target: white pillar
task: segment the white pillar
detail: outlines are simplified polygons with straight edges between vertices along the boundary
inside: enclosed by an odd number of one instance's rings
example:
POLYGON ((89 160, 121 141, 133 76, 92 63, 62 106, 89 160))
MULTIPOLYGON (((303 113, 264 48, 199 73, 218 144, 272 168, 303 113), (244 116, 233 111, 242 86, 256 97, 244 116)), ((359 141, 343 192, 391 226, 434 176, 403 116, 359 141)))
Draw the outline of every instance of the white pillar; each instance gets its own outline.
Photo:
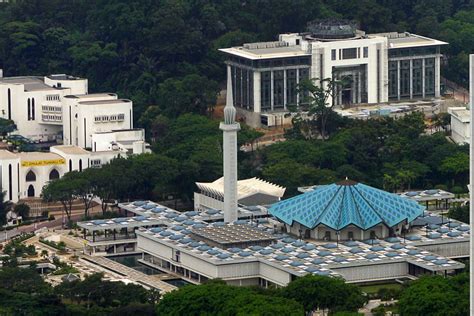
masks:
POLYGON ((425 58, 423 58, 422 61, 422 98, 425 98, 425 58))
POLYGON ((270 76, 271 84, 270 89, 271 93, 270 97, 271 107, 271 111, 275 110, 274 109, 274 72, 272 69, 271 74, 271 78, 270 76))
MULTIPOLYGON (((474 54, 470 54, 470 68, 469 66, 470 79, 469 85, 470 89, 470 126, 471 130, 470 153, 470 201, 474 201, 474 192, 472 186, 474 183, 474 150, 472 138, 474 134, 474 117, 473 113, 474 99, 474 54)), ((474 315, 474 260, 471 259, 474 253, 474 234, 470 233, 470 254, 471 258, 470 263, 470 315, 474 315)), ((470 227, 474 227, 474 203, 470 202, 470 227)))
POLYGON ((400 76, 400 63, 401 63, 399 59, 397 62, 397 98, 399 101, 401 97, 400 92, 401 91, 400 86, 401 79, 400 76))
POLYGON ((434 68, 435 74, 434 72, 435 78, 435 96, 436 98, 440 97, 440 57, 438 56, 436 57, 435 58, 435 70, 434 68))
POLYGON ((254 112, 259 113, 261 112, 261 72, 254 71, 253 74, 253 92, 254 112))

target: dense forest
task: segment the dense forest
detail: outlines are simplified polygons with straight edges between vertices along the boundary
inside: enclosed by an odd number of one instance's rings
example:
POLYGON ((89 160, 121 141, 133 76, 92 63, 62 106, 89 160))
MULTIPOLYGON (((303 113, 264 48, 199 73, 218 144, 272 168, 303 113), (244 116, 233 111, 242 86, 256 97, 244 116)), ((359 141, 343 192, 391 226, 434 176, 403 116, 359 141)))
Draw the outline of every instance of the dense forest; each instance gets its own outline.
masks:
POLYGON ((66 73, 89 78, 90 91, 103 91, 118 92, 120 96, 132 99, 135 105, 135 117, 138 121, 148 105, 158 105, 167 116, 176 116, 184 112, 205 113, 207 108, 214 105, 219 85, 223 81, 225 68, 217 48, 258 40, 275 40, 278 33, 303 31, 309 21, 320 18, 341 17, 358 21, 362 29, 368 32, 397 31, 408 31, 434 37, 452 43, 444 49, 447 60, 444 73, 451 79, 465 84, 467 80, 468 53, 474 50, 474 42, 470 39, 474 29, 473 8, 469 0, 410 0, 406 1, 386 0, 224 0, 220 1, 202 0, 99 0, 95 1, 79 0, 18 0, 0 4, 0 64, 6 76, 57 73, 66 73))

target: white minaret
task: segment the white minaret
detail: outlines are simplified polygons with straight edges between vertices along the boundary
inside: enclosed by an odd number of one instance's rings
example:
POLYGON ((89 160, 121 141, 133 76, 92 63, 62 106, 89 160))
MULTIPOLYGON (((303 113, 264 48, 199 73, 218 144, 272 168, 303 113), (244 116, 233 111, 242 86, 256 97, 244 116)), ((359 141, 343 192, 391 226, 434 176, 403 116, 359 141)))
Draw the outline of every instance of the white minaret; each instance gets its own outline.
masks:
POLYGON ((220 122, 220 128, 223 132, 223 159, 224 181, 224 222, 231 223, 238 219, 237 212, 237 133, 240 129, 240 124, 235 122, 236 114, 236 110, 233 104, 232 82, 230 66, 227 66, 227 90, 226 105, 224 109, 224 122, 220 122))

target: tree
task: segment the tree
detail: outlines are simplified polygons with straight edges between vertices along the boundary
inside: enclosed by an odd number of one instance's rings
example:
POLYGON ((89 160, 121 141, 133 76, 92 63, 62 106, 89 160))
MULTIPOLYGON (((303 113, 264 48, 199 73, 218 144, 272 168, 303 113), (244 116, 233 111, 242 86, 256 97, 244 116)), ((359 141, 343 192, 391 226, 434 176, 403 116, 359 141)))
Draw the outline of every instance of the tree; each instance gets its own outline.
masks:
POLYGON ((448 157, 442 161, 441 165, 439 168, 440 171, 452 177, 452 184, 454 187, 455 179, 457 178, 463 183, 467 183, 467 174, 469 170, 469 155, 462 152, 458 152, 453 155, 448 157))
POLYGON ((277 296, 273 296, 260 293, 250 288, 242 287, 236 287, 227 285, 222 281, 214 280, 205 284, 185 286, 175 291, 165 294, 157 306, 157 314, 162 315, 265 315, 303 315, 302 306, 294 301, 277 296))
POLYGON ((465 206, 457 206, 450 209, 448 213, 448 217, 468 224, 470 223, 470 210, 469 205, 465 206))
POLYGON ((469 306, 469 275, 465 273, 459 277, 449 278, 445 278, 441 276, 425 276, 415 281, 411 282, 408 288, 403 291, 400 297, 398 306, 399 306, 400 315, 404 316, 406 315, 415 316, 422 315, 445 316, 464 315, 468 314, 469 306))
POLYGON ((84 208, 84 216, 88 217, 90 208, 92 204, 94 196, 92 190, 92 184, 90 180, 94 171, 91 167, 80 172, 78 171, 74 171, 66 173, 61 180, 64 181, 68 181, 74 184, 75 189, 74 190, 75 197, 81 200, 83 204, 84 208))
POLYGON ((6 195, 6 191, 2 191, 4 192, 0 192, 0 225, 2 226, 6 224, 7 222, 6 214, 12 209, 13 205, 11 202, 12 201, 5 201, 6 195))
POLYGON ((347 311, 356 311, 365 304, 365 300, 360 289, 356 286, 346 283, 343 279, 311 275, 306 275, 289 283, 286 287, 282 289, 282 295, 287 298, 292 299, 303 305, 305 312, 309 313, 318 309, 323 310, 329 310, 330 312, 347 311))
POLYGON ((296 126, 298 128, 305 130, 306 137, 312 138, 312 127, 317 126, 321 137, 324 141, 326 138, 326 128, 329 117, 333 117, 333 110, 334 102, 330 103, 329 102, 335 95, 336 89, 347 84, 347 80, 334 80, 330 78, 323 79, 319 79, 310 79, 302 80, 297 87, 297 91, 303 99, 303 102, 296 109, 296 105, 292 105, 290 110, 297 113, 293 118, 293 122, 296 126), (306 112, 307 118, 303 118, 302 112, 306 112))
POLYGON ((75 199, 79 192, 79 188, 80 184, 76 179, 60 178, 51 181, 43 187, 42 192, 42 196, 44 201, 49 202, 60 202, 67 217, 68 225, 72 225, 71 219, 72 203, 75 199))
POLYGON ((13 211, 18 215, 25 219, 29 217, 30 208, 27 204, 23 203, 19 203, 14 206, 13 211))

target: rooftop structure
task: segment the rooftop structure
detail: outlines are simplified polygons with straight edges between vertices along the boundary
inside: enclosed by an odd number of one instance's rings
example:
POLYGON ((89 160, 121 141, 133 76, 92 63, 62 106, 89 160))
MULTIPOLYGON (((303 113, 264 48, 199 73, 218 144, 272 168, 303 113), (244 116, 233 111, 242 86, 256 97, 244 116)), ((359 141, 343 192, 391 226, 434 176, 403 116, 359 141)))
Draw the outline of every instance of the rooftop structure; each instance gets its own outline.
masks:
MULTIPOLYGON (((237 180, 237 196, 238 204, 246 206, 263 205, 267 205, 279 201, 284 194, 285 188, 254 177, 249 179, 241 180, 237 180)), ((200 191, 194 193, 194 210, 203 211, 208 209, 223 210, 224 188, 224 179, 222 177, 211 183, 205 183, 197 182, 196 185, 200 191)))
POLYGON ((191 234, 192 238, 205 242, 210 245, 224 249, 237 247, 242 248, 246 248, 250 246, 266 246, 277 240, 272 235, 257 229, 256 228, 246 224, 224 224, 226 225, 199 227, 191 230, 191 234))

